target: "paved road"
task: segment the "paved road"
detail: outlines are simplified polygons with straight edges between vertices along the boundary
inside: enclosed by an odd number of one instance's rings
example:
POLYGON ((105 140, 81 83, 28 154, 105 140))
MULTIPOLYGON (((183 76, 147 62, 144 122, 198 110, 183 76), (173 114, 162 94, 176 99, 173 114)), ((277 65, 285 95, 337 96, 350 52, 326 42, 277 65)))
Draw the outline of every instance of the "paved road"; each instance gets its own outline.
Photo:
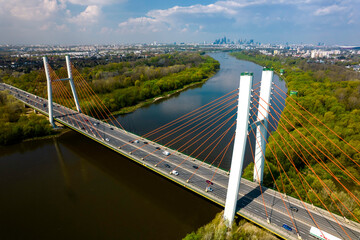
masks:
MULTIPOLYGON (((225 201, 228 179, 228 175, 226 171, 214 168, 207 164, 177 152, 106 123, 54 103, 54 116, 55 120, 106 146, 111 149, 120 153, 148 168, 209 199, 223 206, 225 201), (213 191, 204 191, 209 184, 205 182, 213 177, 212 186, 213 191), (174 169, 179 175, 170 174, 174 169), (163 151, 167 151, 171 154, 167 157, 163 151)), ((341 217, 335 215, 335 219, 328 213, 318 208, 314 208, 308 204, 301 203, 300 201, 263 187, 261 191, 258 184, 242 179, 240 187, 238 205, 238 214, 249 219, 283 237, 287 239, 297 239, 296 228, 302 239, 314 239, 309 233, 311 226, 314 226, 341 239, 360 239, 360 225, 353 222, 348 223, 341 217), (299 212, 290 211, 289 206, 295 206, 299 212), (283 224, 290 226, 292 231, 284 230, 283 224), (268 217, 270 223, 266 222, 268 217)), ((47 115, 48 107, 47 100, 11 86, 0 83, 0 90, 5 90, 29 106, 47 115)))

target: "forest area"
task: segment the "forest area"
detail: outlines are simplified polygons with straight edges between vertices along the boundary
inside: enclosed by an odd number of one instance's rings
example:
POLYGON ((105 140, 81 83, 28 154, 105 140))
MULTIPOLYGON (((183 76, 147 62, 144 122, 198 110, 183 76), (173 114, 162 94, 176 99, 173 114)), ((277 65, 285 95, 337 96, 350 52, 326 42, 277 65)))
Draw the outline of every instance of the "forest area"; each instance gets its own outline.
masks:
POLYGON ((6 145, 18 142, 28 138, 39 137, 54 134, 52 128, 47 119, 43 116, 36 115, 35 113, 27 114, 25 109, 24 104, 17 100, 12 96, 6 93, 7 92, 0 91, 0 145, 6 145))
MULTIPOLYGON (((141 102, 165 95, 195 83, 200 83, 205 81, 216 73, 220 66, 218 62, 209 56, 196 52, 176 52, 174 53, 164 54, 154 57, 125 62, 115 63, 110 63, 93 67, 89 67, 79 68, 79 72, 102 101, 109 110, 115 114, 122 113, 127 113, 135 110, 134 106, 141 102)), ((17 72, 13 72, 9 73, 4 71, 0 72, 0 77, 2 81, 24 90, 35 94, 44 97, 46 96, 46 79, 43 71, 37 70, 26 74, 17 72)), ((88 97, 79 95, 83 112, 90 114, 92 107, 88 97)), ((61 78, 67 78, 65 66, 56 70, 56 74, 61 78)))
MULTIPOLYGON (((281 116, 277 130, 271 133, 266 149, 266 160, 275 179, 276 185, 270 172, 265 165, 264 184, 272 188, 277 185, 280 191, 318 206, 358 222, 360 218, 360 209, 358 201, 360 194, 359 186, 360 174, 360 74, 341 66, 311 62, 306 59, 278 56, 266 56, 254 51, 235 52, 231 54, 240 59, 254 62, 263 66, 274 68, 274 71, 279 73, 281 68, 285 70, 283 78, 286 82, 289 94, 290 90, 297 90, 299 95, 286 98, 286 106, 281 116), (305 146, 305 150, 300 150, 299 145, 305 146), (278 160, 284 168, 279 168, 278 160), (319 120, 326 125, 318 124, 319 120), (336 132, 339 136, 334 135, 332 131, 336 132), (299 105, 294 103, 293 98, 299 105), (353 148, 348 146, 347 141, 353 148), (301 116, 306 116, 307 120, 301 116), (338 147, 330 143, 335 143, 338 147)), ((244 177, 252 180, 253 163, 244 172, 244 177)))

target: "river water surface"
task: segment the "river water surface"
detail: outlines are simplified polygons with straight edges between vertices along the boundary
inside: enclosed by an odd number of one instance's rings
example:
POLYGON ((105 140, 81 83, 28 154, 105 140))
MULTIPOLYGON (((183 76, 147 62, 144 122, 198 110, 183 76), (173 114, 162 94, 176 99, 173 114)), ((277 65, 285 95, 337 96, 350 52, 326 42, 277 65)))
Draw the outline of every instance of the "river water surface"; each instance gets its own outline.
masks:
MULTIPOLYGON (((0 239, 180 239, 192 231, 212 220, 222 209, 210 202, 186 190, 91 140, 75 132, 69 132, 57 138, 25 142, 7 147, 0 148, 0 239)), ((254 72, 254 84, 260 80, 262 67, 249 62, 236 60, 225 53, 214 53, 209 54, 220 62, 222 68, 216 75, 201 86, 188 90, 119 118, 126 129, 140 135, 144 134, 185 114, 233 90, 238 87, 240 73, 245 71, 254 72)), ((274 76, 275 83, 285 90, 285 84, 274 76)), ((230 164, 228 159, 224 168, 230 164)))

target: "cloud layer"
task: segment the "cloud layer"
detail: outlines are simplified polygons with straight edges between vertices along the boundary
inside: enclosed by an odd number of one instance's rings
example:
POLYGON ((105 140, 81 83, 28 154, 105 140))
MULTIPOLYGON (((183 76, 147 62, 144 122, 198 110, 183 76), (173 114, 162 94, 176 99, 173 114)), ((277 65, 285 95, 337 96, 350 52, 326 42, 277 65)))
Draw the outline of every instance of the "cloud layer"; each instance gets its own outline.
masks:
POLYGON ((21 35, 22 43, 43 43, 47 41, 42 37, 51 35, 58 41, 66 43, 85 43, 84 39, 90 43, 108 43, 164 41, 162 42, 183 41, 188 42, 195 41, 212 40, 223 35, 238 37, 253 38, 262 42, 291 41, 299 40, 304 42, 329 40, 333 43, 339 41, 357 43, 360 36, 359 30, 360 26, 360 5, 357 0, 226 0, 214 1, 209 4, 196 4, 183 6, 183 0, 173 0, 178 3, 171 7, 162 9, 151 9, 151 1, 139 0, 13 0, 0 0, 0 31, 7 33, 0 39, 0 43, 16 43, 21 35), (129 6, 138 11, 126 11, 129 6), (340 39, 341 34, 344 38, 340 39))

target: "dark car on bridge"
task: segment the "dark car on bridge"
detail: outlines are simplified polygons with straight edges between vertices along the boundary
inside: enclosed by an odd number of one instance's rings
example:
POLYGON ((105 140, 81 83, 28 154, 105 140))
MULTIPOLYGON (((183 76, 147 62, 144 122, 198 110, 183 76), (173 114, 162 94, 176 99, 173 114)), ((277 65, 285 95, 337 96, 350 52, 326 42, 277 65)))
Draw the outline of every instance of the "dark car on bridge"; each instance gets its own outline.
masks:
POLYGON ((290 210, 296 212, 298 212, 298 208, 294 206, 290 206, 290 210))
POLYGON ((292 228, 289 226, 285 224, 284 223, 282 227, 287 230, 290 231, 292 231, 292 228))
POLYGON ((210 180, 206 180, 206 184, 207 183, 211 185, 213 185, 213 184, 210 180))

